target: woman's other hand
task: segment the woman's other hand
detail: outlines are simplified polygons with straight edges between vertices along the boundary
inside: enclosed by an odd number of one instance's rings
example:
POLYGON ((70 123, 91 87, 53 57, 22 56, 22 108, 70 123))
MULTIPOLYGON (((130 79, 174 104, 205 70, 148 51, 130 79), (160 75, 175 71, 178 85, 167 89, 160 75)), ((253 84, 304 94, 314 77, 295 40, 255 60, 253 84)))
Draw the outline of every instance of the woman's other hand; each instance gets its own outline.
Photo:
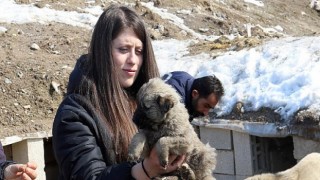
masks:
POLYGON ((16 179, 27 180, 32 180, 36 179, 37 175, 36 170, 37 166, 36 163, 29 162, 26 164, 12 164, 6 167, 4 171, 4 176, 6 180, 16 179))

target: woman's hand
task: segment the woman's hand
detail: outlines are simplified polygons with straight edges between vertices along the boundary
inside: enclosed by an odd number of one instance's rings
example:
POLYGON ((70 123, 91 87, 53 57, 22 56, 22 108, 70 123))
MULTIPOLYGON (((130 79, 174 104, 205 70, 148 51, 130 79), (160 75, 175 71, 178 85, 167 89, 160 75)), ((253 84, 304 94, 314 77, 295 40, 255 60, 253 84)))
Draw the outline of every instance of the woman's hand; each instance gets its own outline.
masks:
POLYGON ((136 165, 132 168, 132 174, 135 179, 143 180, 146 179, 151 179, 148 176, 152 178, 157 176, 177 170, 184 163, 186 156, 184 155, 170 155, 168 164, 165 168, 160 165, 160 163, 157 152, 155 148, 153 148, 150 153, 149 157, 146 157, 143 162, 143 163, 146 173, 144 171, 142 167, 142 162, 136 165))
POLYGON ((24 180, 32 180, 36 179, 37 175, 36 170, 37 166, 35 163, 29 162, 26 164, 12 164, 6 167, 4 171, 4 178, 7 180, 19 179, 24 180))

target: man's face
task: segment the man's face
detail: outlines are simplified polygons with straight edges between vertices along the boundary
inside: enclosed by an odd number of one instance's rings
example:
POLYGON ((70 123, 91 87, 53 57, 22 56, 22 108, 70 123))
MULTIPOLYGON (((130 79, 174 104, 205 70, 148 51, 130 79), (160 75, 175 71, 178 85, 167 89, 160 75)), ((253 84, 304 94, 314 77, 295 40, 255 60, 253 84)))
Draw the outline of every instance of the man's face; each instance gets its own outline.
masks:
POLYGON ((194 117, 201 116, 207 116, 209 112, 209 110, 214 108, 217 105, 218 101, 217 96, 213 93, 210 94, 207 98, 201 97, 200 97, 198 92, 197 90, 193 90, 192 93, 192 105, 195 112, 193 114, 194 117))

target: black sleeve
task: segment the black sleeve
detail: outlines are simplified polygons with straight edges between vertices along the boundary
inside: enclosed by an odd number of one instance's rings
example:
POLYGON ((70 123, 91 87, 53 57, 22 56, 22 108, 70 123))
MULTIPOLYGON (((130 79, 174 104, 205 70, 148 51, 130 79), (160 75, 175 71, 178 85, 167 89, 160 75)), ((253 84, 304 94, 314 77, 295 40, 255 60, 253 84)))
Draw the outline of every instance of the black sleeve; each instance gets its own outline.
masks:
POLYGON ((12 164, 15 164, 15 162, 11 161, 4 161, 0 163, 0 180, 4 180, 4 171, 6 167, 12 164))
POLYGON ((5 156, 3 147, 1 141, 0 142, 0 163, 7 161, 6 160, 6 156, 5 156))
POLYGON ((129 179, 133 179, 131 175, 131 169, 134 163, 110 164, 106 163, 102 153, 102 149, 98 144, 97 127, 94 121, 90 120, 89 114, 81 115, 70 110, 59 110, 54 121, 53 130, 53 148, 56 160, 59 166, 60 176, 63 179, 80 179, 84 180, 91 179, 102 179, 106 180, 111 179, 120 179, 124 180, 129 179))

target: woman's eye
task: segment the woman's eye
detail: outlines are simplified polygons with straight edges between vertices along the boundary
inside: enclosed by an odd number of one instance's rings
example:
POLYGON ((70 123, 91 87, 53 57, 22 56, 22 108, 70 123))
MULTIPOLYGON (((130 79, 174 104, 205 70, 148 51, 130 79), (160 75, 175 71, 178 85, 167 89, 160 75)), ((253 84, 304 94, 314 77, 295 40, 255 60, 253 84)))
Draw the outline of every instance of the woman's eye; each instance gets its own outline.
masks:
POLYGON ((128 48, 119 48, 119 51, 122 53, 124 53, 128 52, 128 48))
POLYGON ((141 55, 142 53, 142 49, 138 49, 135 51, 137 55, 141 55))

